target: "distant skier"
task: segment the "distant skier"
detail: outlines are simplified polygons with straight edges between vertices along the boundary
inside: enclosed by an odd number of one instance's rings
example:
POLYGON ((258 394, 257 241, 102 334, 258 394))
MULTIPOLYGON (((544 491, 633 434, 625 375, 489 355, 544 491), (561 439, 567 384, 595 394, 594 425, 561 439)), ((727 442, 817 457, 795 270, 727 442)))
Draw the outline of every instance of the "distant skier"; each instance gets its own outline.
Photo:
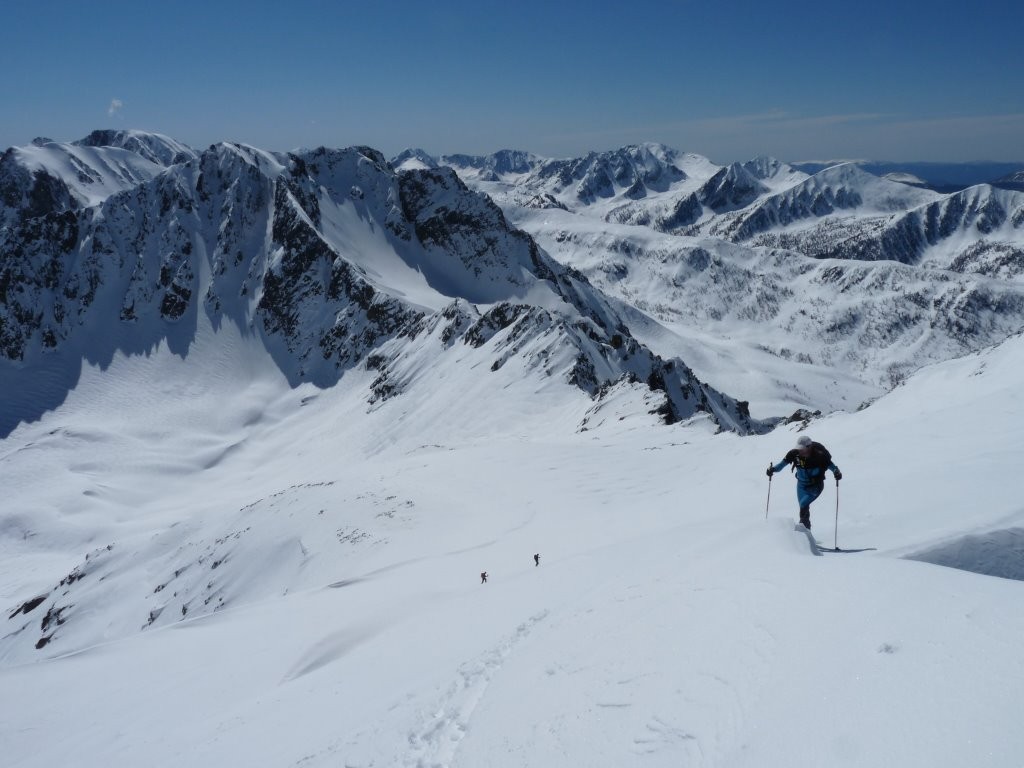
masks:
POLYGON ((487 582, 488 576, 487 572, 485 571, 480 574, 482 584, 487 582))
POLYGON ((811 529, 810 514, 810 506, 823 491, 826 470, 832 471, 837 483, 842 477, 842 473, 832 461, 830 452, 821 444, 813 441, 805 435, 797 439, 797 447, 787 452, 783 460, 767 469, 767 475, 770 479, 774 473, 781 471, 788 463, 794 466, 797 482, 797 493, 800 510, 800 523, 807 529, 811 529))
POLYGON ((540 565, 539 564, 540 556, 539 554, 535 554, 533 557, 535 561, 535 567, 540 565))

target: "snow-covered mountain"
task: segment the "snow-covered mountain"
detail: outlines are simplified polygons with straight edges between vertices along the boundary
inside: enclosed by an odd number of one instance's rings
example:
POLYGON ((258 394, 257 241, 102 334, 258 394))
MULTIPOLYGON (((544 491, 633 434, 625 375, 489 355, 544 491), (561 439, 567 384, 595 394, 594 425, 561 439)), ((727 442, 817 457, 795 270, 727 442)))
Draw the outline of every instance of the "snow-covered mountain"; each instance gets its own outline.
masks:
POLYGON ((1009 189, 1015 191, 1024 192, 1024 169, 1017 171, 1009 174, 993 182, 993 186, 1005 189, 1009 189))
MULTIPOLYGON (((776 413, 795 404, 817 408, 850 407, 862 397, 876 396, 919 366, 985 347, 1024 327, 1020 277, 1024 270, 1024 195, 983 185, 947 194, 867 173, 862 163, 834 164, 810 176, 769 157, 720 167, 662 148, 661 158, 691 158, 684 176, 662 191, 646 190, 641 199, 629 199, 627 187, 611 188, 611 197, 577 196, 572 187, 550 186, 540 195, 535 174, 494 182, 466 181, 494 197, 514 223, 532 234, 548 253, 582 271, 593 283, 643 315, 633 321, 634 332, 663 354, 682 355, 707 381, 732 381, 760 408, 776 413), (758 359, 754 371, 773 370, 768 386, 735 351, 737 343, 758 359), (788 381, 791 361, 806 366, 798 394, 788 381)), ((560 168, 578 167, 584 160, 558 162, 560 168)))
POLYGON ((397 171, 410 170, 435 169, 439 165, 438 160, 423 150, 418 148, 408 148, 391 159, 391 164, 397 171))
POLYGON ((690 176, 691 184, 681 184, 663 194, 614 207, 603 216, 607 222, 645 226, 660 232, 679 234, 690 231, 695 224, 715 220, 716 215, 746 208, 757 200, 763 199, 777 190, 784 190, 802 181, 807 176, 772 158, 761 157, 742 163, 734 163, 716 170, 707 178, 708 165, 699 168, 702 173, 690 176), (693 181, 700 183, 695 189, 693 181))
POLYGON ((170 137, 156 133, 133 130, 107 130, 95 130, 84 138, 71 143, 76 146, 103 148, 117 148, 124 149, 162 166, 167 167, 193 159, 199 155, 194 149, 170 137))
POLYGON ((506 149, 484 156, 467 155, 463 154, 443 155, 438 158, 437 163, 457 169, 463 176, 472 177, 480 181, 497 181, 507 177, 528 174, 541 162, 541 158, 529 152, 506 149))
MULTIPOLYGON (((658 409, 669 423, 705 412, 725 428, 754 429, 743 404, 700 383, 681 360, 663 360, 634 339, 620 313, 582 276, 546 256, 528 235, 509 226, 499 208, 485 196, 470 191, 450 168, 395 171, 379 153, 367 148, 310 151, 280 155, 226 142, 123 185, 88 204, 69 195, 38 200, 33 191, 42 184, 65 189, 56 166, 38 171, 22 196, 11 195, 11 218, 0 239, 0 356, 7 358, 0 375, 13 391, 26 391, 38 367, 76 369, 82 359, 105 366, 117 352, 139 353, 164 343, 186 356, 201 324, 231 323, 260 339, 290 381, 332 386, 344 372, 360 365, 378 371, 367 398, 373 401, 401 394, 425 369, 423 345, 439 356, 455 345, 481 347, 493 356, 492 371, 516 356, 599 399, 613 386, 636 386, 661 392, 658 409)), ((3 430, 40 414, 9 403, 3 414, 3 430)), ((13 176, 26 165, 22 152, 7 152, 13 176)), ((132 146, 150 151, 156 142, 141 142, 135 134, 132 146)), ((94 151, 117 156, 130 150, 103 147, 94 151)), ((78 149, 45 145, 70 157, 78 149)))
POLYGON ((721 213, 746 207, 759 198, 773 191, 784 191, 806 180, 806 175, 773 158, 762 156, 743 163, 733 163, 717 172, 713 177, 706 182, 696 194, 701 204, 715 213, 721 213))
POLYGON ((956 192, 971 186, 988 183, 993 185, 1000 179, 1021 169, 1023 164, 1019 162, 969 162, 951 163, 929 162, 881 162, 865 160, 831 160, 827 161, 793 162, 793 166, 799 170, 812 175, 836 165, 853 162, 870 174, 882 177, 901 174, 908 175, 920 180, 926 187, 942 193, 956 192))
POLYGON ((845 219, 884 215, 929 203, 938 198, 936 193, 872 176, 852 163, 825 170, 785 190, 747 207, 735 214, 710 223, 706 228, 710 234, 737 241, 747 240, 762 232, 781 229, 838 215, 845 219))
POLYGON ((689 180, 689 188, 712 176, 718 167, 699 155, 678 152, 661 144, 647 143, 605 152, 592 152, 581 158, 563 159, 541 158, 526 152, 506 150, 483 157, 459 155, 442 156, 437 162, 454 168, 468 182, 496 184, 483 188, 490 192, 498 192, 513 184, 518 198, 553 198, 571 209, 593 206, 597 210, 673 190, 678 190, 689 180))
POLYGON ((1018 670, 1024 510, 1011 477, 1024 458, 1020 437, 1024 312, 1020 194, 983 185, 944 195, 841 166, 810 177, 768 157, 724 167, 653 144, 556 161, 516 152, 453 160, 412 149, 392 162, 366 146, 278 153, 226 142, 196 152, 164 137, 98 131, 85 142, 10 149, 0 162, 0 608, 0 719, 5 767, 145 765, 424 766, 857 766, 1016 765, 1024 751, 1018 670), (790 474, 764 476, 803 432, 827 444, 843 474, 812 507, 813 531, 797 530, 790 474))
POLYGON ((781 245, 813 256, 860 260, 894 260, 909 264, 927 263, 954 271, 991 275, 1015 276, 1024 271, 1021 247, 1024 243, 1024 195, 983 185, 979 185, 941 198, 893 216, 818 225, 791 233, 780 228, 753 239, 759 244, 781 245), (1003 258, 985 259, 984 254, 1003 254, 1003 258))
POLYGON ((135 132, 96 131, 85 139, 69 144, 56 143, 46 139, 37 139, 31 146, 10 148, 0 155, 0 227, 11 227, 22 217, 32 217, 96 205, 111 195, 131 188, 154 177, 172 163, 189 159, 195 155, 191 150, 165 137, 135 132))
MULTIPOLYGON (((72 387, 79 359, 105 366, 117 351, 141 352, 163 342, 186 354, 199 322, 232 322, 259 338, 292 383, 309 380, 328 387, 346 372, 367 363, 381 368, 368 400, 405 391, 413 374, 398 377, 402 343, 424 343, 428 328, 490 328, 548 328, 561 353, 541 345, 531 359, 561 361, 549 371, 596 397, 620 379, 662 387, 661 366, 673 357, 682 383, 663 410, 670 420, 688 417, 694 402, 714 414, 720 391, 734 393, 715 417, 725 426, 743 423, 746 400, 760 417, 854 405, 881 392, 921 365, 978 349, 1022 328, 1022 195, 982 185, 947 195, 871 175, 851 162, 809 176, 769 157, 720 167, 702 157, 650 143, 559 161, 509 149, 487 156, 433 156, 410 149, 389 163, 371 150, 275 153, 224 143, 200 153, 162 135, 98 130, 81 142, 12 148, 0 160, 4 225, 1 252, 0 350, 19 365, 0 367, 0 377, 18 392, 41 365, 72 387), (787 380, 791 361, 807 366, 805 384, 795 389, 787 380), (760 361, 753 368, 733 352, 736 342, 760 361)), ((62 401, 59 387, 46 400, 6 407, 4 430, 62 401)))

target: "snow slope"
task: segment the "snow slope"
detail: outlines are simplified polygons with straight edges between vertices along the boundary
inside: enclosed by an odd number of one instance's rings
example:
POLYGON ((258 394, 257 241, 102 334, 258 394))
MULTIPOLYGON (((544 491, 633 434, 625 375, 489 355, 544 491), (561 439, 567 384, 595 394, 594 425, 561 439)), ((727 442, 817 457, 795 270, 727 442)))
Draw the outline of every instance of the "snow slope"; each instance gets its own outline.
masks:
POLYGON ((1021 705, 1021 582, 923 563, 939 547, 1024 526, 1024 506, 1008 478, 1019 464, 1023 339, 924 370, 868 408, 813 421, 809 433, 829 445, 844 473, 838 532, 833 529, 835 485, 814 506, 815 535, 829 547, 835 535, 846 552, 828 553, 793 528, 793 483, 786 474, 775 477, 766 521, 764 467, 793 445, 795 426, 756 438, 714 433, 706 423, 664 428, 631 395, 613 399, 583 433, 574 430, 587 404, 536 372, 498 370, 506 395, 497 400, 455 364, 431 387, 368 410, 351 378, 328 390, 291 386, 250 340, 218 338, 183 360, 160 348, 148 357, 118 357, 106 371, 88 367, 65 405, 4 439, 0 459, 6 483, 0 594, 7 605, 0 664, 0 699, 6 765, 232 764, 325 766, 776 765, 1014 766, 1024 749, 1014 718, 1021 705))
POLYGON ((107 159, 130 145, 164 170, 90 204, 57 167, 31 172, 8 150, 3 201, 14 225, 0 224, 3 358, 0 362, 0 478, 0 734, 5 766, 217 765, 457 768, 543 766, 1019 766, 1022 757, 1021 546, 1024 506, 1013 480, 1020 465, 1024 344, 1017 246, 1019 197, 983 186, 945 197, 840 167, 809 178, 766 158, 723 168, 654 144, 556 162, 513 151, 460 161, 463 176, 505 208, 466 188, 452 170, 413 150, 402 173, 368 147, 277 154, 230 143, 161 166, 163 142, 132 135, 94 136, 107 159), (828 445, 845 476, 813 505, 814 536, 796 528, 793 478, 764 475, 803 431, 828 445), (912 259, 821 257, 757 238, 800 236, 822 227, 866 252, 915 225, 928 245, 912 259), (701 383, 683 358, 772 416, 799 405, 829 407, 762 435, 743 402, 701 383), (800 214, 734 243, 707 230, 758 209, 800 214), (644 215, 694 200, 694 230, 679 234, 611 215, 644 215))

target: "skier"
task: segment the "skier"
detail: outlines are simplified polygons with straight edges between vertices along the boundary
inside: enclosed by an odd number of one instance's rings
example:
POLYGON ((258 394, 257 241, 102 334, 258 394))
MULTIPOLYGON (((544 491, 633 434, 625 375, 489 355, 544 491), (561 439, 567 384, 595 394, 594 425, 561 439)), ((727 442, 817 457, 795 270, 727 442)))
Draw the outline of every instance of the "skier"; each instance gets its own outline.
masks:
POLYGON ((488 575, 486 571, 480 573, 481 578, 481 582, 482 584, 487 582, 488 575))
POLYGON ((797 447, 787 452, 783 460, 767 469, 767 475, 770 479, 774 473, 780 471, 788 464, 794 465, 797 481, 797 493, 800 510, 800 523, 807 529, 811 529, 810 516, 810 506, 824 490, 825 470, 831 470, 837 482, 843 477, 838 467, 831 461, 831 455, 824 446, 811 440, 807 435, 798 438, 797 447))
POLYGON ((535 567, 540 565, 539 564, 540 556, 539 554, 535 554, 533 557, 535 561, 535 567))

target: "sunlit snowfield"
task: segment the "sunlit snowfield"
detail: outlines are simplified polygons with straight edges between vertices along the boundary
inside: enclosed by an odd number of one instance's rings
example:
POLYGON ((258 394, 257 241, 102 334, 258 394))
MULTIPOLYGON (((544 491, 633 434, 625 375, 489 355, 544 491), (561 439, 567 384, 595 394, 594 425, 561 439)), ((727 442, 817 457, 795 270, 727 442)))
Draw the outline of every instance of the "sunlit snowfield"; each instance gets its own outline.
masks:
POLYGON ((795 529, 795 482, 784 472, 769 484, 763 470, 795 443, 796 424, 757 438, 715 433, 705 421, 662 427, 639 394, 623 393, 577 430, 592 404, 580 391, 511 364, 482 378, 454 355, 397 399, 368 408, 362 371, 349 372, 335 389, 290 388, 263 352, 225 328, 214 340, 201 335, 185 361, 162 348, 148 357, 117 358, 107 371, 88 368, 64 405, 1 441, 0 596, 6 608, 0 651, 0 737, 6 766, 366 766, 1017 766, 1024 758, 1021 582, 906 558, 910 555, 1021 579, 1024 509, 1019 486, 1023 338, 986 352, 929 368, 864 410, 814 420, 806 431, 829 447, 844 474, 835 531, 836 488, 831 479, 811 514, 819 547, 795 529))

